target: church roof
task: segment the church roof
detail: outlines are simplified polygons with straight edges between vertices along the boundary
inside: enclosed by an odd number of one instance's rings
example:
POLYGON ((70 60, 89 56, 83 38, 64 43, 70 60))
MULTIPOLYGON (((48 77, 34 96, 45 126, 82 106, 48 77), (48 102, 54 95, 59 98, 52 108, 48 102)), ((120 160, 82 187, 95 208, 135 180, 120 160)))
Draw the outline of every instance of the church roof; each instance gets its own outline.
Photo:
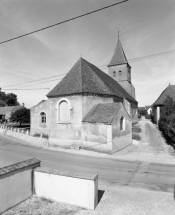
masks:
POLYGON ((168 96, 172 97, 175 102, 175 85, 169 85, 160 95, 156 101, 154 102, 152 106, 156 106, 163 105, 164 102, 167 97, 168 96))
POLYGON ((94 106, 93 107, 86 115, 83 119, 82 122, 91 123, 98 123, 111 124, 113 119, 115 115, 118 111, 121 106, 121 103, 101 103, 94 106))
POLYGON ((128 100, 132 103, 136 103, 138 102, 123 89, 121 85, 108 75, 92 64, 82 58, 80 58, 71 69, 63 79, 47 94, 47 97, 57 97, 73 95, 77 94, 86 95, 94 95, 110 97, 126 98, 128 100))
POLYGON ((111 66, 123 64, 127 64, 128 62, 123 49, 121 43, 119 39, 118 40, 116 47, 114 51, 114 53, 110 62, 108 66, 108 67, 111 66))

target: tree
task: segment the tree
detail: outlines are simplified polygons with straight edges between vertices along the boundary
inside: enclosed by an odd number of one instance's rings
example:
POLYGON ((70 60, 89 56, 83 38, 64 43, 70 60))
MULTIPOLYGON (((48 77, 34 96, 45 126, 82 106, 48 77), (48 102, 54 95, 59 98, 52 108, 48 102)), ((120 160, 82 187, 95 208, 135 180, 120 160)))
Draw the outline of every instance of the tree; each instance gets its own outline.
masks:
POLYGON ((159 122, 159 128, 163 133, 168 142, 172 144, 175 144, 175 102, 172 98, 168 96, 164 102, 163 107, 161 107, 160 117, 159 122))
POLYGON ((10 121, 13 122, 20 123, 20 125, 21 127, 21 124, 26 123, 30 123, 30 109, 28 109, 24 107, 25 108, 22 108, 18 110, 17 110, 11 114, 10 121))
POLYGON ((17 97, 17 95, 13 93, 9 93, 7 94, 4 92, 0 92, 0 100, 4 101, 7 106, 18 106, 19 104, 17 97))
POLYGON ((10 106, 18 106, 19 104, 19 102, 17 100, 17 95, 12 93, 8 93, 7 95, 6 93, 6 100, 5 100, 7 105, 10 106))

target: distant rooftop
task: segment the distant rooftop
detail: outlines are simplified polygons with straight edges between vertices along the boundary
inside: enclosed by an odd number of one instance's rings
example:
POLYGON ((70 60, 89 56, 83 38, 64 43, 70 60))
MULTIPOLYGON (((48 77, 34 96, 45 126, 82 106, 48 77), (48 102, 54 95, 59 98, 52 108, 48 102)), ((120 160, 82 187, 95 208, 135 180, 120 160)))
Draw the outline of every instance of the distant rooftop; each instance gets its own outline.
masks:
POLYGON ((19 109, 23 108, 23 106, 6 106, 4 107, 0 107, 0 115, 5 115, 10 112, 13 112, 19 109))
POLYGON ((168 96, 172 97, 175 102, 175 85, 171 85, 169 84, 167 88, 162 92, 158 98, 152 105, 153 106, 157 106, 161 105, 159 106, 163 105, 164 102, 167 97, 168 96))

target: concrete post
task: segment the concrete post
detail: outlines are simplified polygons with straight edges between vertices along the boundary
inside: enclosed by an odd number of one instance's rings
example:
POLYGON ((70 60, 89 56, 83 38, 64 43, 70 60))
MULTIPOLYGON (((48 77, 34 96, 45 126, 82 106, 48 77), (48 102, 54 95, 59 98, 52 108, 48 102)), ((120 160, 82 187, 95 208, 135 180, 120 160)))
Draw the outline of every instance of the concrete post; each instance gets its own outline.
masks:
POLYGON ((160 115, 160 107, 157 107, 157 112, 156 110, 157 116, 157 126, 159 121, 160 115))
POLYGON ((41 139, 43 137, 43 133, 41 133, 40 136, 41 139))

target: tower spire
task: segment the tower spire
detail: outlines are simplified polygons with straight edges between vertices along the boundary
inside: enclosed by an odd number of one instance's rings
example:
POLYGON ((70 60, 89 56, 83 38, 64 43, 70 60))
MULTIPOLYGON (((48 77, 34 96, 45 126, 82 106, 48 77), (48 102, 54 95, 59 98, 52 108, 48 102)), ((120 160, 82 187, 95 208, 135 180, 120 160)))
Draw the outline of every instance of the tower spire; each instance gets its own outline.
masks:
POLYGON ((118 25, 118 32, 117 30, 118 36, 118 42, 119 40, 120 34, 120 30, 118 25))

